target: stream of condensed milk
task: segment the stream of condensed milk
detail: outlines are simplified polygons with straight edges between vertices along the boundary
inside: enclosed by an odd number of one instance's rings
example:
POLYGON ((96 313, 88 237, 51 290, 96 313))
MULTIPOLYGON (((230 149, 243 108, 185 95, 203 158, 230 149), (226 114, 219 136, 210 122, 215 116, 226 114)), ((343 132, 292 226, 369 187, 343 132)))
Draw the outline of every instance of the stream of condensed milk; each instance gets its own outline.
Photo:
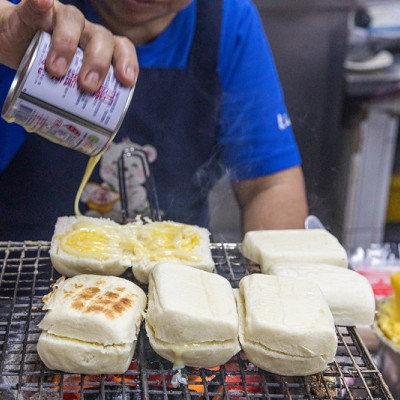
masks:
POLYGON ((82 215, 79 209, 79 201, 82 194, 83 190, 89 179, 94 169, 100 160, 105 150, 102 150, 98 155, 90 157, 88 162, 83 176, 77 192, 75 197, 74 208, 74 212, 76 216, 78 216, 82 215))

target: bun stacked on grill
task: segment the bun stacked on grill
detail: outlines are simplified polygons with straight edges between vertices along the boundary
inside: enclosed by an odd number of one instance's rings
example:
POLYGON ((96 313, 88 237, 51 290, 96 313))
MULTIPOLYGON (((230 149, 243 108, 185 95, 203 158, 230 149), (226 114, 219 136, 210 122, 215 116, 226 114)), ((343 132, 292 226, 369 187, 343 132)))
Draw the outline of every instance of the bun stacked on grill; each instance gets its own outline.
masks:
POLYGON ((371 286, 369 282, 365 277, 354 271, 344 268, 339 268, 333 265, 309 263, 292 263, 290 264, 277 264, 270 267, 268 273, 275 276, 290 277, 294 279, 311 281, 319 286, 323 295, 329 306, 334 318, 335 324, 344 326, 365 325, 373 325, 375 314, 375 297, 371 286))
POLYGON ((48 311, 38 326, 43 330, 38 340, 37 349, 39 356, 48 368, 72 373, 97 374, 115 374, 124 373, 128 368, 135 350, 137 338, 146 305, 146 296, 142 289, 128 280, 112 276, 88 275, 78 275, 69 279, 60 278, 53 287, 53 291, 43 299, 45 304, 43 308, 48 311))
POLYGON ((219 275, 191 268, 182 269, 181 265, 170 263, 160 263, 154 267, 150 275, 148 309, 146 317, 146 329, 152 348, 160 355, 173 363, 175 368, 180 368, 184 366, 203 367, 211 367, 225 363, 241 349, 238 340, 238 317, 233 290, 228 280, 219 275))
POLYGON ((318 263, 335 265, 347 268, 348 264, 347 253, 335 236, 323 229, 294 229, 292 230, 279 230, 251 231, 246 233, 243 241, 242 250, 243 255, 249 259, 259 264, 262 272, 267 274, 269 269, 273 264, 284 263, 318 263))
POLYGON ((121 275, 128 267, 132 267, 135 278, 144 283, 148 283, 148 276, 155 264, 164 261, 168 261, 213 272, 214 264, 209 246, 209 233, 207 229, 192 225, 183 224, 170 221, 144 223, 140 221, 122 225, 108 219, 80 216, 58 217, 51 243, 50 255, 54 268, 61 274, 69 277, 81 274, 121 275))
POLYGON ((259 274, 254 274, 242 278, 239 284, 239 290, 235 292, 238 304, 240 326, 239 331, 239 337, 242 348, 250 361, 260 368, 277 374, 290 376, 309 375, 323 371, 335 357, 337 346, 337 338, 333 318, 328 306, 318 286, 311 282, 284 277, 278 277, 259 274))
POLYGON ((373 323, 375 312, 375 301, 373 291, 367 279, 354 271, 347 269, 348 265, 347 253, 335 236, 323 229, 298 229, 296 230, 283 230, 255 231, 247 232, 243 241, 242 252, 245 257, 259 264, 262 273, 276 276, 289 277, 312 282, 318 285, 331 310, 336 324, 348 326, 359 325, 369 325, 373 323))

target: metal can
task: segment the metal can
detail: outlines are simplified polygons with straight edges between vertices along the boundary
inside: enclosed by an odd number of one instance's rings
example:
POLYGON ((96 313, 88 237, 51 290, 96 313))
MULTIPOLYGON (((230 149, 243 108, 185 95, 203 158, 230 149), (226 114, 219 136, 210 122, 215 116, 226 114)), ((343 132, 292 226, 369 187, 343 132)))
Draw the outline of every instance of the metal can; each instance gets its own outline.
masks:
POLYGON ((45 61, 50 47, 51 37, 48 33, 38 31, 34 37, 27 50, 17 71, 3 106, 2 116, 6 121, 21 124, 28 132, 34 132, 54 142, 93 157, 102 152, 113 139, 121 125, 132 98, 134 87, 130 88, 122 86, 115 78, 113 66, 111 66, 101 87, 93 94, 85 93, 78 88, 78 75, 83 59, 83 49, 78 49, 65 76, 61 78, 52 78, 45 72, 45 61))

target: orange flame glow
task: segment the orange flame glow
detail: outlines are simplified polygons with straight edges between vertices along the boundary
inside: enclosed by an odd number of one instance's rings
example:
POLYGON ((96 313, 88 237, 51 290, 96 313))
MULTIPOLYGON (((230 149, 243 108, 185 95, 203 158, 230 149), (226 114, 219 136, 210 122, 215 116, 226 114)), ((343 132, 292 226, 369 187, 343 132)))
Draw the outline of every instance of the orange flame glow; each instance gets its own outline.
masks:
MULTIPOLYGON (((79 392, 83 389, 98 388, 102 379, 102 375, 84 375, 82 385, 81 382, 81 375, 75 374, 67 374, 63 376, 62 386, 63 400, 76 400, 81 398, 81 393, 79 392)), ((137 386, 136 377, 127 375, 124 375, 124 385, 133 387, 137 386)), ((122 375, 104 375, 104 382, 122 382, 122 375)), ((57 374, 53 376, 52 381, 55 385, 54 388, 61 393, 61 374, 57 374)), ((132 362, 130 365, 129 370, 138 370, 138 366, 137 362, 132 362)))

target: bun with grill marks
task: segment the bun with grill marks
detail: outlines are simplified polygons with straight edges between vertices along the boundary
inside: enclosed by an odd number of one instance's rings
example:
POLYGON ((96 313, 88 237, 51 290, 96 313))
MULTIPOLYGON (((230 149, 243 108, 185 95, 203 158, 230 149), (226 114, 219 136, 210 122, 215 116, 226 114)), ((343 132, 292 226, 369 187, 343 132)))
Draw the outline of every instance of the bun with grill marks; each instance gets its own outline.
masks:
POLYGON ((112 276, 86 275, 78 275, 70 279, 60 278, 56 283, 52 292, 43 299, 45 304, 43 309, 48 310, 39 326, 43 331, 39 338, 37 349, 40 357, 48 368, 73 373, 98 374, 116 374, 123 373, 128 369, 136 346, 137 336, 144 313, 147 299, 142 289, 128 280, 112 276))

